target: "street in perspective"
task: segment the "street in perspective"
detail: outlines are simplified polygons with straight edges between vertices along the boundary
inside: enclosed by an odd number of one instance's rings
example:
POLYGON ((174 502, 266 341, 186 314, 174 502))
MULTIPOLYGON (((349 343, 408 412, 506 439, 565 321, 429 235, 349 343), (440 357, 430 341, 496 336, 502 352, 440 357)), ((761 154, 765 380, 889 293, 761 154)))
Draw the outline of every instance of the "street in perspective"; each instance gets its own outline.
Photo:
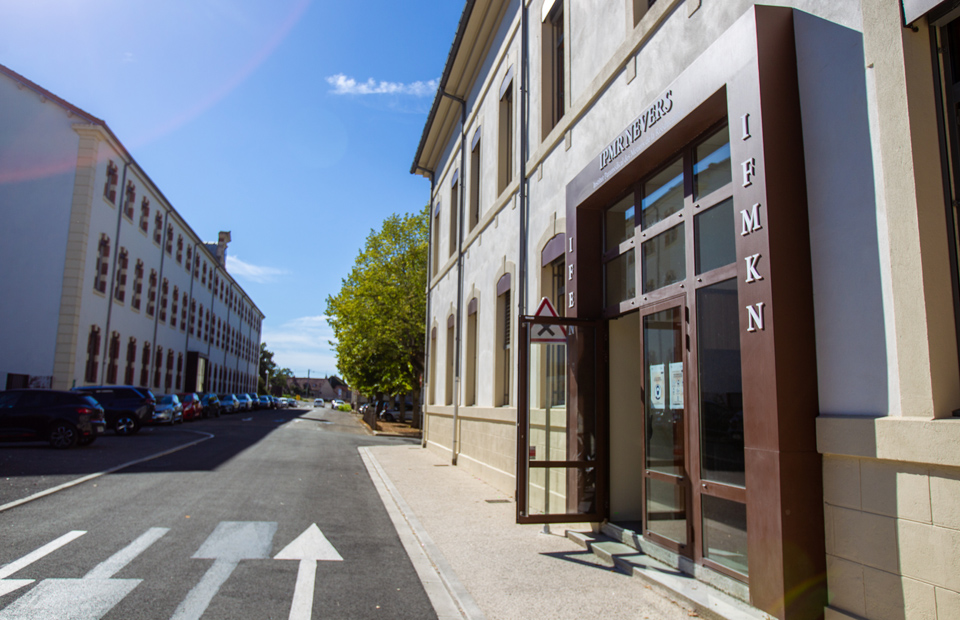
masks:
POLYGON ((495 489, 447 465, 420 447, 419 440, 385 432, 376 436, 355 413, 301 403, 287 409, 251 411, 169 428, 147 427, 134 437, 107 435, 83 450, 52 450, 40 441, 6 445, 2 454, 4 476, 0 490, 0 620, 43 620, 154 619, 319 618, 579 618, 566 605, 586 595, 596 613, 612 617, 689 618, 689 608, 642 585, 559 534, 511 524, 512 501, 495 489), (544 579, 576 578, 579 585, 563 595, 543 591, 544 579))

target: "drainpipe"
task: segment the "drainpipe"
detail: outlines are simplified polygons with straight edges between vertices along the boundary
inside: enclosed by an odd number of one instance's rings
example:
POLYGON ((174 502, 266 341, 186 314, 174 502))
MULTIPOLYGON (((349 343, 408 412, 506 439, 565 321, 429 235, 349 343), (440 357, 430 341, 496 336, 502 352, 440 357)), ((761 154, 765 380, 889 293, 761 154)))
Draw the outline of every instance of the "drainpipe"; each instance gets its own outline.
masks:
MULTIPOLYGON (((426 421, 426 392, 423 388, 435 379, 429 373, 430 349, 431 296, 430 282, 434 274, 431 273, 432 260, 428 251, 427 261, 426 304, 424 358, 423 373, 427 380, 421 383, 420 395, 421 417, 421 447, 425 449, 427 436, 426 421)), ((435 181, 435 172, 418 166, 417 170, 425 172, 429 177, 431 185, 430 194, 430 200, 428 206, 428 248, 433 238, 434 203, 435 181)), ((437 247, 432 249, 436 251, 437 247)))
POLYGON ((523 316, 527 311, 528 244, 529 240, 528 228, 529 224, 528 183, 526 171, 528 141, 527 117, 529 92, 528 78, 529 80, 528 63, 529 58, 527 24, 527 3, 523 2, 521 8, 520 26, 521 36, 521 66, 520 129, 520 185, 519 189, 520 227, 519 249, 520 261, 518 279, 518 315, 523 316))
POLYGON ((106 384, 105 376, 109 362, 110 329, 116 282, 116 273, 120 249, 120 236, 125 196, 126 178, 129 163, 125 159, 119 194, 120 199, 117 205, 118 212, 115 239, 115 250, 113 254, 111 273, 107 301, 108 302, 104 336, 105 347, 103 351, 107 354, 102 357, 108 363, 101 364, 100 375, 101 375, 100 384, 106 384))
POLYGON ((453 402, 454 406, 453 424, 452 455, 451 463, 456 466, 458 454, 458 425, 460 382, 461 322, 461 311, 463 296, 463 243, 466 176, 465 161, 466 137, 466 118, 467 114, 466 101, 448 93, 441 89, 441 94, 459 103, 461 110, 461 153, 460 170, 458 228, 457 269, 458 282, 457 287, 457 297, 455 331, 454 388, 453 402))

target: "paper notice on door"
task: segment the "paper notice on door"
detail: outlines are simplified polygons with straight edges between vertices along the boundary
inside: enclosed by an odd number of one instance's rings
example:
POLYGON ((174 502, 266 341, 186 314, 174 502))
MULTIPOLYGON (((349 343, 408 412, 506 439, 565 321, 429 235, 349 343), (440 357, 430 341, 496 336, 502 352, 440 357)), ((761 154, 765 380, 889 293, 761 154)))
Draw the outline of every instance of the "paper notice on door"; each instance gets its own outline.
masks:
POLYGON ((656 364, 650 366, 650 381, 649 390, 651 407, 655 409, 664 409, 666 395, 665 374, 664 364, 656 364))
POLYGON ((684 408, 684 379, 683 362, 669 363, 669 408, 675 410, 684 408))

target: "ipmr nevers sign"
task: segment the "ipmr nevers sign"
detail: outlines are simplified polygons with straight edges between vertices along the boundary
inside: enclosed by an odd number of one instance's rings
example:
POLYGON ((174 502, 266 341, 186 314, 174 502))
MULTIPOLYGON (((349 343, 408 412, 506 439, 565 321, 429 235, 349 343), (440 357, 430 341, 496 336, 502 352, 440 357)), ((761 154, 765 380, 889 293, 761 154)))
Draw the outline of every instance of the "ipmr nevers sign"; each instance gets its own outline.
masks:
POLYGON ((600 170, 603 170, 634 143, 647 133, 650 129, 673 109, 672 90, 667 92, 655 102, 608 146, 600 154, 600 170))

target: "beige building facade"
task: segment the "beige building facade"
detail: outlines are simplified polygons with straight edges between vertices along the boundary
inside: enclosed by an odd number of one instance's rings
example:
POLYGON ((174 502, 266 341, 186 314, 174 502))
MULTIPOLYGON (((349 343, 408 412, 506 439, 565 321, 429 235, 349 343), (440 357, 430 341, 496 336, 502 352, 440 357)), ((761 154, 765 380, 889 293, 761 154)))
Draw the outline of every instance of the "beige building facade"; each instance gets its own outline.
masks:
POLYGON ((870 0, 816 1, 623 0, 610 2, 468 0, 411 171, 432 181, 424 446, 516 498, 518 522, 594 522, 606 533, 776 618, 960 618, 959 423, 960 398, 957 185, 960 156, 960 9, 955 2, 870 0))

